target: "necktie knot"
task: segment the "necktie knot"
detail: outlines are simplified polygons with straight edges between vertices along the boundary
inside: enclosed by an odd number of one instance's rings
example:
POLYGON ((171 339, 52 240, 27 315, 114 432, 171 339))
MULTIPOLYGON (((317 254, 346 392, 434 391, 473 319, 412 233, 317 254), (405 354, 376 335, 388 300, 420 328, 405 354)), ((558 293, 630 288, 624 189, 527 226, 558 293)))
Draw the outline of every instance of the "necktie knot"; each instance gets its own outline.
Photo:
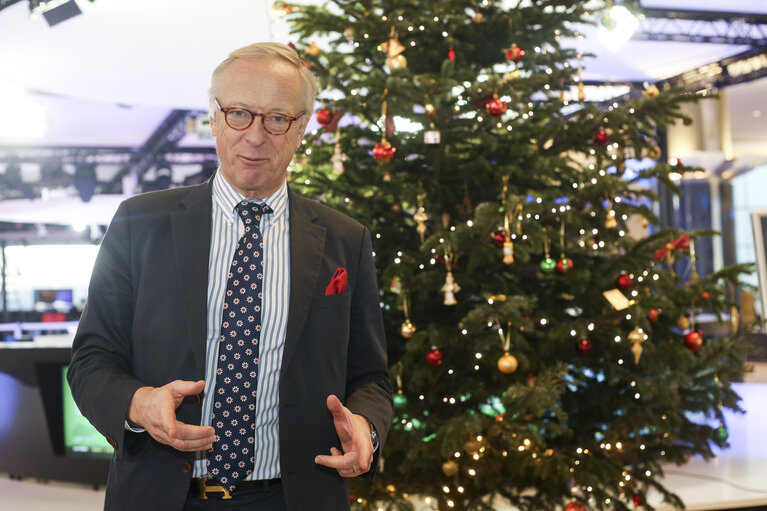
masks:
POLYGON ((235 209, 244 223, 249 224, 248 220, 260 219, 261 215, 271 213, 274 211, 265 203, 259 203, 243 200, 236 205, 235 209))

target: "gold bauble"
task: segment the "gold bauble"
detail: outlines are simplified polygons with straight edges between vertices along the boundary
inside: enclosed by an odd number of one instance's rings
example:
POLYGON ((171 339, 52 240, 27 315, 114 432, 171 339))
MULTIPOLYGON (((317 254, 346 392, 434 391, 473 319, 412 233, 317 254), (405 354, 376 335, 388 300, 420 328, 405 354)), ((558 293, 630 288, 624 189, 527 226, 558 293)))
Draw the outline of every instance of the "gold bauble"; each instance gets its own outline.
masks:
POLYGON ((662 156, 662 152, 660 147, 656 144, 653 144, 644 150, 646 155, 649 159, 657 160, 662 156))
POLYGON ((690 328, 690 322, 688 318, 684 316, 680 316, 677 321, 677 325, 680 330, 686 330, 690 328))
POLYGON ((479 452, 480 444, 475 440, 468 440, 464 445, 464 450, 467 454, 472 455, 476 454, 479 452))
POLYGON ((628 340, 632 342, 633 343, 640 343, 644 341, 644 334, 641 332, 639 327, 637 325, 628 335, 628 340))
POLYGON ((518 367, 518 363, 517 358, 507 352, 498 359, 497 366, 500 371, 505 374, 510 374, 516 371, 518 367))
POLYGON ((407 67, 407 60, 402 54, 391 57, 386 58, 386 65, 388 69, 392 71, 399 69, 403 69, 407 67))
POLYGON ((305 49, 304 53, 308 55, 315 56, 315 57, 320 55, 321 51, 317 44, 313 42, 305 49))
POLYGON ((650 85, 643 91, 643 95, 644 95, 649 98, 653 98, 658 96, 660 92, 657 86, 655 85, 650 85))
POLYGON ((459 466, 457 462, 450 460, 442 463, 442 470, 445 476, 450 477, 456 475, 459 471, 459 466))
POLYGON ((415 325, 408 319, 406 319, 401 326, 401 334, 406 340, 412 337, 416 331, 415 325))

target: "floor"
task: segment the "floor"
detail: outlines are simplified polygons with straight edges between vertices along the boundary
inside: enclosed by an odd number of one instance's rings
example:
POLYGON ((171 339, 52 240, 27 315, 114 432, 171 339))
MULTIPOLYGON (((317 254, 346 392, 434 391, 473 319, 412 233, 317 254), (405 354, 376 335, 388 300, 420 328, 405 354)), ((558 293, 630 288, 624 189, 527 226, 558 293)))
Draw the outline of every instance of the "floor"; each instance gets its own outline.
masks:
MULTIPOLYGON (((745 383, 739 384, 737 389, 743 400, 742 404, 748 413, 744 415, 732 415, 727 418, 731 448, 721 451, 716 459, 706 462, 700 459, 693 459, 682 467, 671 466, 666 468, 665 484, 682 497, 689 511, 702 511, 748 509, 767 509, 767 491, 767 443, 764 438, 767 421, 767 364, 758 364, 745 383)), ((102 509, 104 497, 103 489, 95 489, 75 484, 12 479, 6 474, 0 474, 0 511, 50 511, 94 511, 102 509)), ((649 495, 649 501, 660 511, 670 511, 674 508, 661 505, 657 496, 649 495)), ((430 508, 417 505, 419 510, 430 508)))

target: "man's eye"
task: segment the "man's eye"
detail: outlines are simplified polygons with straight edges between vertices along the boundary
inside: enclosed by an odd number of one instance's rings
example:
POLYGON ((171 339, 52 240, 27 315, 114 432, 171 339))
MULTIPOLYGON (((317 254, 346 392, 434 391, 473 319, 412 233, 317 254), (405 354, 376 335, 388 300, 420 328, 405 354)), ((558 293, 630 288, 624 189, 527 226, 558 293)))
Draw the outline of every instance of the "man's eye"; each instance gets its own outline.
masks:
POLYGON ((239 118, 247 118, 250 116, 249 112, 242 110, 231 110, 229 113, 231 116, 239 118))

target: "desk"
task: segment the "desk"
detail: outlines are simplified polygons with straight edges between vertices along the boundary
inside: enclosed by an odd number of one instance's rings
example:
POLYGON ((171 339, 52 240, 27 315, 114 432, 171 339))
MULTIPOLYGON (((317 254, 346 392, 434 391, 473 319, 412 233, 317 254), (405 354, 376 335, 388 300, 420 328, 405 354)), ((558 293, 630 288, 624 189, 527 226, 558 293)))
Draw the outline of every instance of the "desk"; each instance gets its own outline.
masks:
POLYGON ((41 388, 47 388, 47 383, 60 378, 60 368, 70 361, 72 335, 67 335, 42 336, 33 341, 5 342, 0 343, 0 472, 26 477, 75 482, 101 486, 106 483, 109 464, 108 460, 73 458, 56 454, 56 439, 48 425, 56 421, 55 398, 60 396, 43 395, 41 388))

